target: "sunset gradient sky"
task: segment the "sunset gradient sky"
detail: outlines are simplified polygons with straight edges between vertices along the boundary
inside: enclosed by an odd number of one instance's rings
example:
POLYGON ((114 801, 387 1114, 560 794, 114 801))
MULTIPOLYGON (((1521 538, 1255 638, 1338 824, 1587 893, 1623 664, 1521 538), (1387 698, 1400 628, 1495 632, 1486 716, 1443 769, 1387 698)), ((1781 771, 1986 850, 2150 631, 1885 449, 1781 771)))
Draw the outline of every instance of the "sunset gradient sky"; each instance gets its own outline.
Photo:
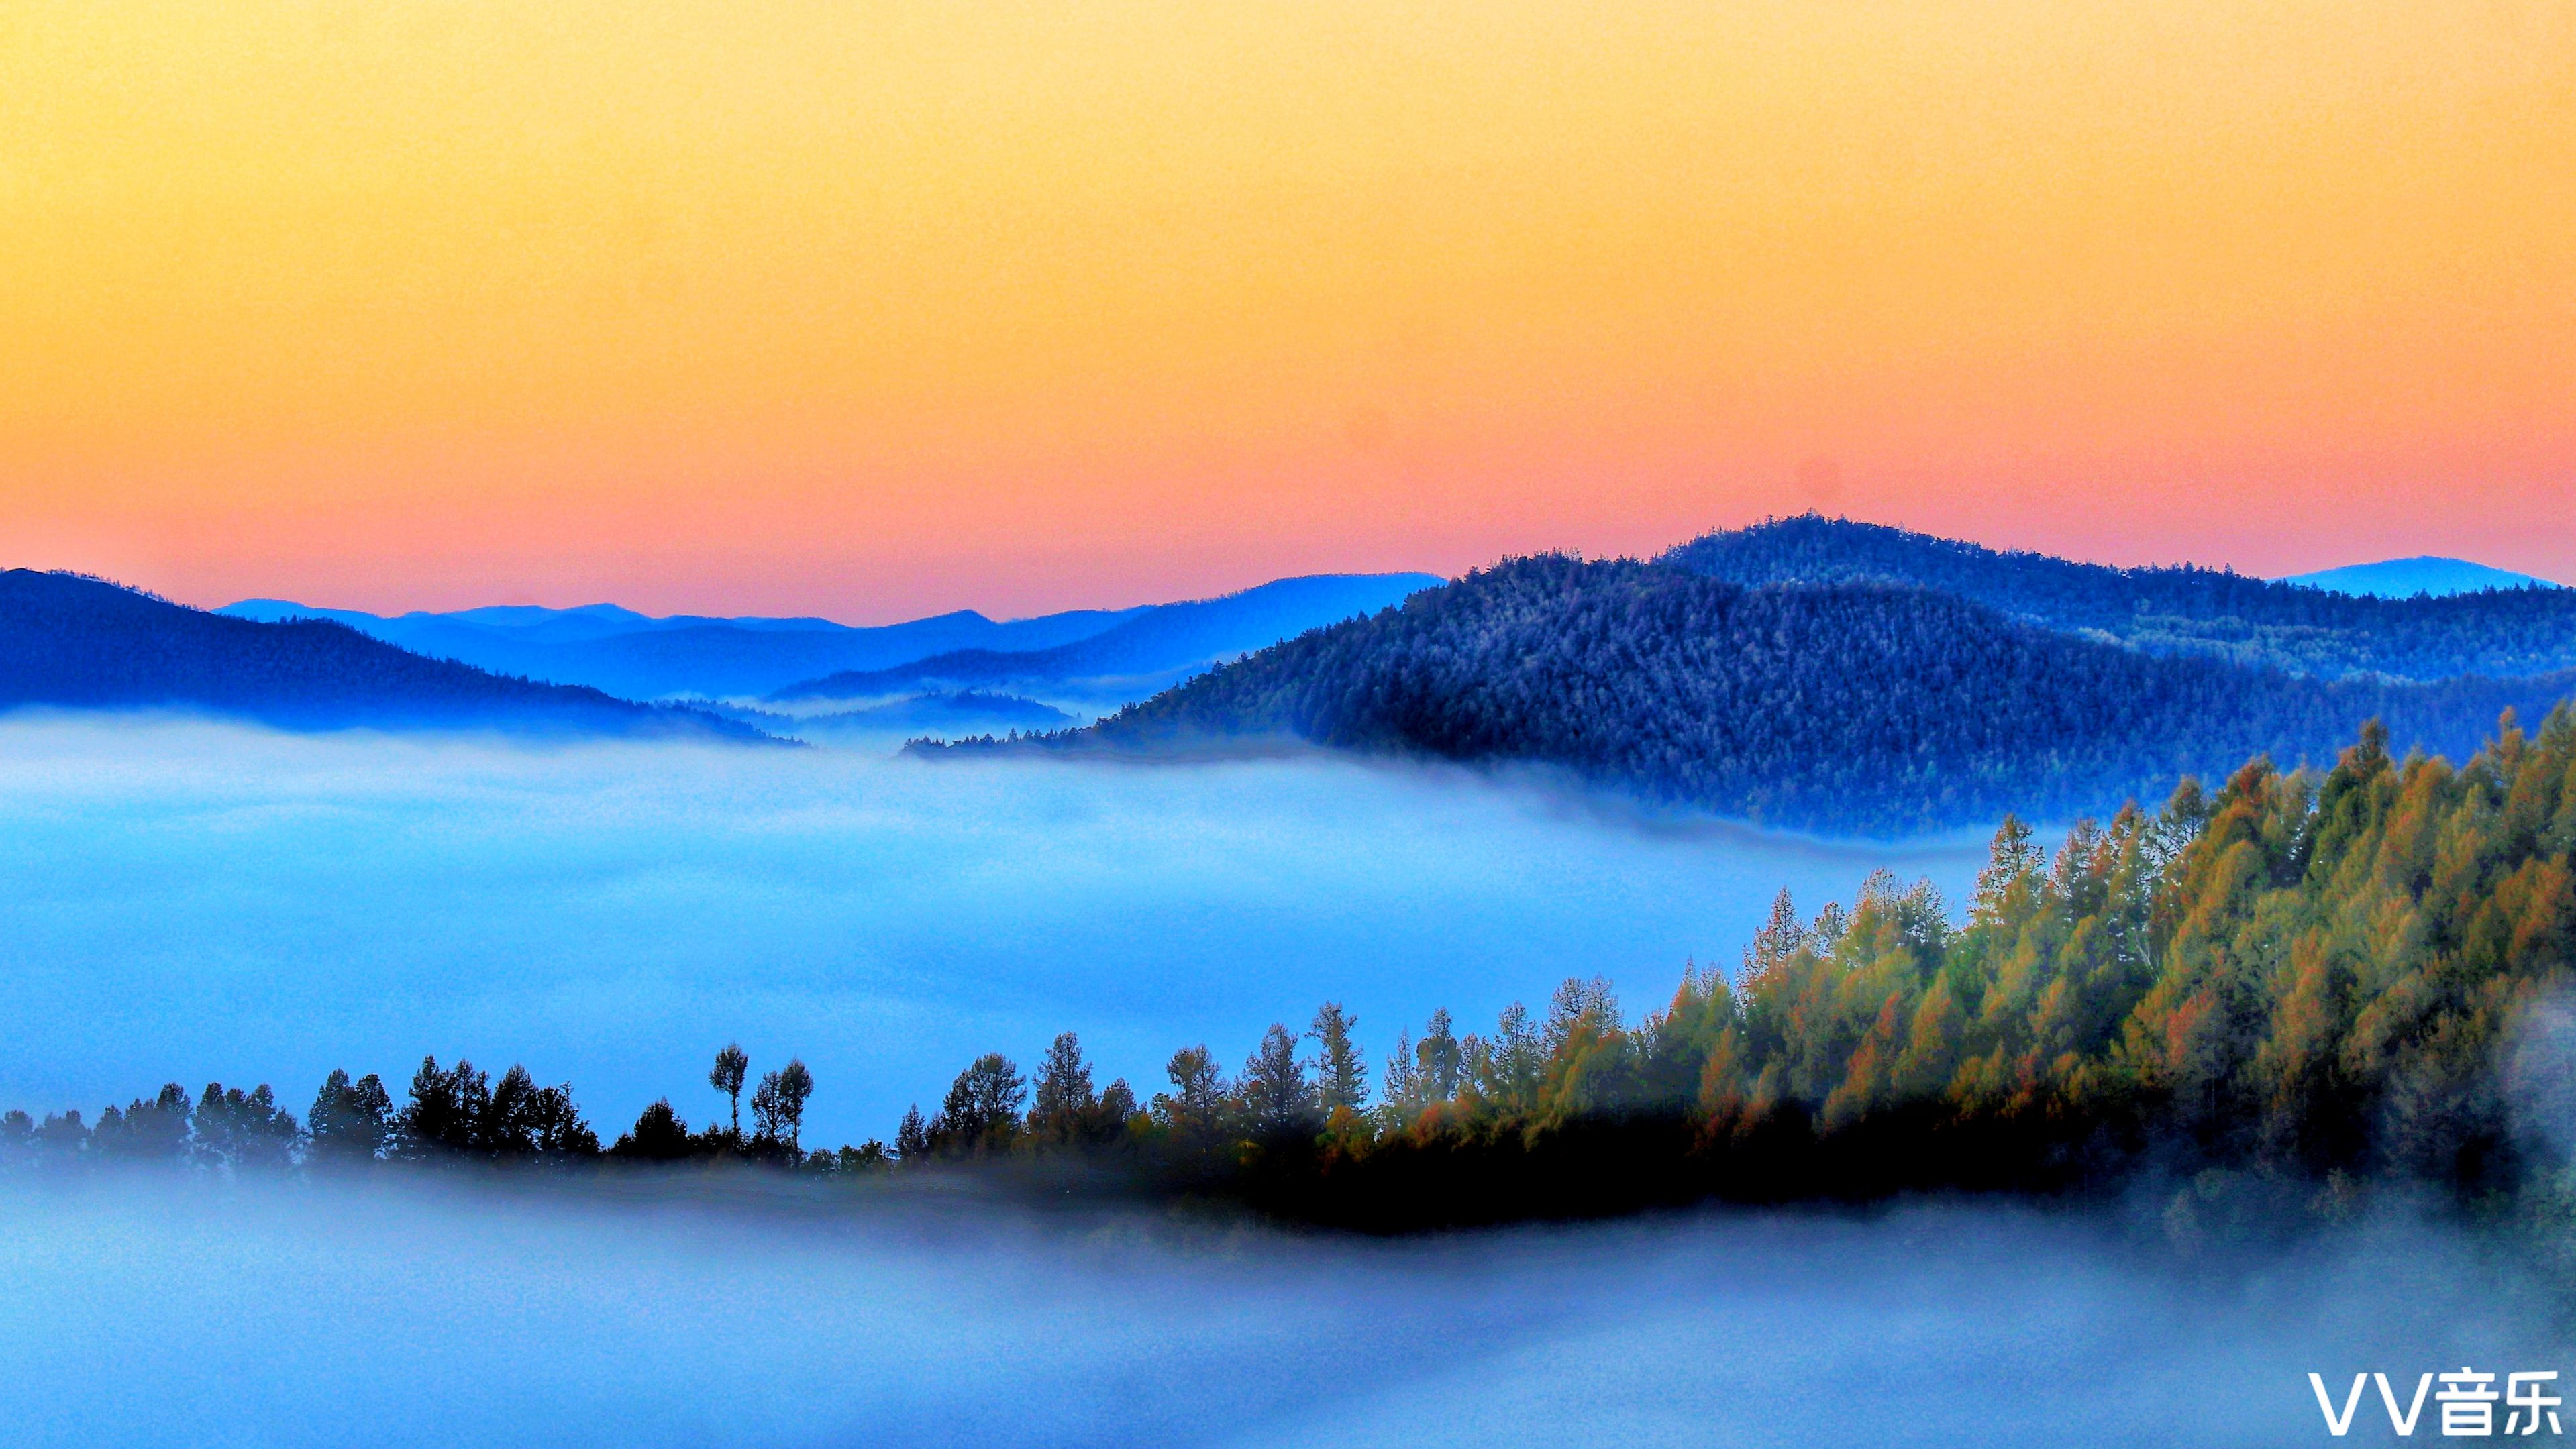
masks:
POLYGON ((198 604, 262 594, 376 609, 611 599, 651 611, 815 612, 864 623, 970 605, 998 615, 1212 593, 1292 572, 1468 566, 1511 550, 1650 551, 1707 528, 1810 507, 2113 562, 2197 560, 2269 573, 2430 551, 2576 580, 2576 0, 1760 0, 939 3, 935 0, 18 1, 0 9, 0 564, 93 569, 198 604))

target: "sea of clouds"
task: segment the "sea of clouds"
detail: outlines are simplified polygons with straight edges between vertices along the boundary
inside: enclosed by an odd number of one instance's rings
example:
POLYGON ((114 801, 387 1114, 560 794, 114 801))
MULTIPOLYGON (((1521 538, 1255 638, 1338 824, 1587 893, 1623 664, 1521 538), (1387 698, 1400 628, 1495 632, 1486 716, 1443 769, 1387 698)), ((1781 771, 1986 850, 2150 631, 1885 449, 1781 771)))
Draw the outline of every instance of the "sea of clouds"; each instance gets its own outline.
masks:
MULTIPOLYGON (((848 1187, 749 1174, 583 1179, 392 1173, 354 1179, 108 1171, 0 1177, 0 1439, 33 1445, 1620 1445, 2261 1445, 2327 1441, 2307 1379, 2559 1368, 2560 1303, 2509 1249, 2408 1210, 2251 1244, 2173 1226, 2172 1186, 2089 1210, 1930 1201, 1876 1211, 1710 1212, 1378 1242, 1184 1214, 1030 1208, 936 1178, 848 1187)), ((738 1037, 761 1067, 800 1052, 819 1076, 808 1140, 877 1136, 979 1050, 1032 1058, 1055 1030, 1078 1029, 1101 1065, 1150 1089, 1171 1046, 1203 1039, 1237 1061, 1270 1020, 1300 1021, 1326 995, 1355 1007, 1373 1054, 1439 1004, 1472 1026, 1576 973, 1611 975, 1634 1014, 1661 999, 1688 956, 1730 961, 1784 883, 1809 911, 1882 866, 1963 893, 1982 843, 1846 844, 1663 819, 1476 775, 1300 759, 1158 768, 999 760, 928 763, 852 752, 277 734, 200 722, 0 722, 0 1105, 95 1108, 176 1081, 274 1082, 293 1108, 335 1064, 401 1081, 424 1049, 569 1080, 609 1131, 663 1091, 703 1121, 707 1056, 738 1037)), ((2565 1117, 2564 1033, 2525 1044, 2527 1095, 2565 1117)), ((2371 1399, 2345 1442, 2394 1443, 2371 1399)))
POLYGON ((759 1072, 799 1055, 817 1075, 807 1143, 888 1137, 908 1102, 932 1107, 957 1069, 987 1049, 1030 1063, 1056 1031, 1077 1031, 1099 1067, 1150 1097, 1174 1048, 1203 1041, 1238 1064, 1273 1020, 1301 1028, 1327 997, 1356 1010, 1372 1063, 1440 1006, 1474 1030, 1515 999, 1537 1008, 1564 977, 1609 975, 1633 1017, 1667 999, 1687 959, 1733 961, 1783 885, 1808 909, 1851 896, 1873 868, 1929 877, 1957 899, 1982 861, 1982 840, 1956 837, 1904 845, 1832 842, 1667 819, 1454 770, 1401 769, 1311 758, 1153 767, 1040 760, 915 760, 846 750, 624 743, 549 745, 435 736, 294 735, 199 722, 65 717, 0 721, 0 1015, 13 1029, 0 1069, 0 1108, 96 1110, 177 1083, 269 1084, 299 1113, 330 1069, 382 1073, 398 1097, 424 1052, 570 1083, 605 1138, 663 1093, 696 1122, 720 1107, 703 1076, 715 1048, 739 1039, 759 1072))
MULTIPOLYGON (((0 1415, 11 1443, 33 1446, 657 1445, 1370 1446, 2246 1446, 2329 1442, 2305 1375, 2388 1371, 2403 1392, 2434 1369, 2565 1369, 2544 1293, 2470 1240, 2404 1217, 2283 1243, 2182 1255, 2120 1214, 1925 1204, 1874 1214, 1722 1212, 1382 1242, 1110 1213, 1037 1214, 950 1191, 871 1193, 751 1179, 603 1183, 183 1179, 166 1174, 0 1184, 0 1415)), ((2372 1399, 2342 1442, 2397 1443, 2372 1399)))

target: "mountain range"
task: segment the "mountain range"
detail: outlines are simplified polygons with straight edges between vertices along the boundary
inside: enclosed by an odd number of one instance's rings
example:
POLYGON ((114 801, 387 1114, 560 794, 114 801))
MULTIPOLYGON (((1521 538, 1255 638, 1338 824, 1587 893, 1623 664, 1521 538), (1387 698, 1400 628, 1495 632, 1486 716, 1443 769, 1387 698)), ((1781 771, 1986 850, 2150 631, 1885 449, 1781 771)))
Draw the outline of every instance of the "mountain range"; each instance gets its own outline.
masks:
POLYGON ((2576 668, 2576 589, 2510 588, 2440 597, 2365 597, 2193 566, 2118 568, 2023 552, 2004 552, 1900 529, 1809 515, 1700 537, 1666 552, 1660 560, 1674 568, 1749 587, 1790 584, 1879 583, 1928 588, 1976 602, 2018 621, 2162 655, 2199 655, 2323 678, 2378 677, 2430 681, 2472 674, 2523 676, 2576 668))
POLYGON ((876 698, 925 690, 1013 689, 1026 694, 1073 692, 1107 696, 1120 703, 1154 692, 1201 668, 1301 634, 1312 628, 1377 611, 1445 581, 1428 574, 1315 576, 1287 579, 1214 600, 1170 604, 1135 611, 1103 631, 1047 649, 1014 651, 983 648, 939 653, 890 668, 846 671, 792 685, 769 694, 772 702, 876 698))
POLYGON ((1993 551, 1873 526, 1806 517, 1694 540, 1654 561, 1590 561, 1555 555, 1508 560, 1376 614, 1309 633, 1205 673, 1080 731, 1061 731, 1020 748, 1170 756, 1280 742, 1363 753, 1542 768, 1658 801, 1781 826, 1892 835, 1986 822, 2008 809, 2065 816, 2163 796, 2185 775, 2229 769, 2258 752, 2285 763, 2329 759, 2367 718, 2384 718, 2396 743, 2463 758, 2508 708, 2533 721, 2576 689, 2576 612, 2550 591, 2505 590, 2445 600, 2360 600, 2203 569, 2121 570, 1993 551), (2423 672, 2461 657, 2496 667, 2408 679, 2394 664, 2423 672))
POLYGON ((292 728, 386 727, 493 728, 588 734, 655 735, 764 740, 760 731, 697 710, 632 703, 589 688, 531 681, 411 653, 325 618, 262 622, 193 609, 91 577, 15 569, 0 573, 0 709, 41 706, 75 709, 168 709, 245 717, 292 728))
POLYGON ((0 707, 197 709, 301 727, 484 727, 762 739, 765 731, 864 743, 908 733, 1035 732, 1034 749, 1158 756, 1276 744, 1533 768, 1671 805, 1799 828, 1893 834, 1986 822, 2005 809, 2056 815, 2101 810, 2265 751, 2282 762, 2324 758, 2371 716, 2386 721, 2394 744, 2463 757, 2509 708, 2531 721, 2576 689, 2576 590, 2524 587, 2382 599, 2198 568, 2112 569, 1812 515, 1699 537, 1652 560, 1513 559, 1445 583, 1417 574, 1288 579, 1219 599, 1010 622, 957 614, 865 631, 815 619, 653 619, 609 606, 354 619, 420 645, 418 652, 297 605, 253 601, 211 614, 91 578, 17 570, 0 575, 0 707), (766 707, 640 705, 586 684, 540 681, 427 650, 494 660, 547 658, 567 667, 656 669, 695 692, 772 679, 831 651, 872 663, 768 684, 766 707), (1082 695, 1125 705, 1087 728, 1058 705, 1082 695))
POLYGON ((242 600, 217 612, 245 619, 325 618, 414 652, 502 673, 586 686, 628 698, 880 698, 932 688, 939 680, 886 673, 884 685, 838 694, 820 676, 885 673, 932 658, 971 652, 1019 662, 986 675, 943 677, 950 684, 1054 683, 1049 653, 1082 641, 1095 645, 1075 663, 1102 676, 1150 680, 1132 699, 1196 667, 1244 653, 1319 625, 1384 606, 1442 580, 1429 574, 1315 576, 1280 580, 1216 599, 1115 610, 1081 610, 999 622, 966 610, 884 626, 854 627, 819 618, 651 617, 605 603, 562 610, 517 606, 383 616, 268 599, 242 600))

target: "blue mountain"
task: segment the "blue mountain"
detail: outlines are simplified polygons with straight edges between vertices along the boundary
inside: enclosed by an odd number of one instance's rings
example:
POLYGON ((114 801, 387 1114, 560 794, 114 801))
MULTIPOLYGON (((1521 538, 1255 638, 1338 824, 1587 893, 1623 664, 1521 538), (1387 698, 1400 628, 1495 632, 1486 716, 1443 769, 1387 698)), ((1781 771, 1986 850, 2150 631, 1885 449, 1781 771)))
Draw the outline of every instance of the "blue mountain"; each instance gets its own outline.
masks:
POLYGON ((2421 596, 2442 597, 2500 589, 2557 589, 2565 587, 2552 581, 2464 560, 2432 556, 2419 556, 2329 569, 2285 577, 2281 582, 2348 595, 2392 599, 2421 596))
POLYGON ((2024 552, 2008 552, 1890 527, 1809 515, 1701 536, 1664 554, 1662 562, 1713 579, 1754 588, 1795 584, 1892 584, 1936 590, 1983 605, 2021 623, 2116 643, 2148 654, 2203 656, 2321 678, 2446 679, 2465 675, 2532 676, 2576 668, 2576 589, 2508 589, 2440 597, 2368 598, 2196 566, 2119 568, 2024 552))
POLYGON ((248 718, 291 728, 495 728, 507 730, 764 739, 760 731, 695 710, 635 704, 592 689, 535 682, 412 653, 326 618, 263 622, 193 609, 95 578, 18 569, 0 573, 0 709, 43 707, 75 709, 174 709, 248 718))
POLYGON ((2154 654, 2093 635, 2035 626, 1953 593, 1883 580, 1739 585, 1669 564, 1542 557, 1507 560, 1375 614, 1314 631, 1208 671, 1083 730, 1044 735, 1020 748, 1170 755, 1302 744, 1379 754, 1546 768, 1657 800, 1790 827, 1894 835, 1991 821, 2008 808, 2056 818, 2164 796, 2184 774, 2229 771, 2257 752, 2281 762, 2329 761, 2366 719, 2383 718, 2398 751, 2415 745, 2462 759, 2509 707, 2533 725, 2576 689, 2576 674, 2404 684, 2379 678, 2327 681, 2205 657, 2154 654))
POLYGON ((650 617, 604 603, 563 610, 515 606, 387 617, 256 598, 228 606, 218 612, 249 619, 326 618, 408 650, 500 672, 596 688, 633 699, 690 696, 709 698, 752 695, 832 669, 885 667, 943 651, 973 647, 1044 648, 1113 626, 1138 611, 1077 611, 1000 624, 968 610, 882 627, 854 627, 819 618, 650 617))
MULTIPOLYGON (((405 649, 498 672, 596 688, 628 698, 757 696, 827 674, 891 669, 934 656, 962 652, 1029 653, 1058 648, 1178 608, 1190 619, 1208 613, 1207 604, 1147 606, 1120 610, 1078 610, 1001 623, 969 610, 884 626, 854 627, 819 618, 647 616, 606 603, 566 609, 507 606, 390 617, 254 598, 225 607, 220 613, 248 619, 327 618, 405 649)), ((1236 621, 1209 657, 1259 647, 1337 617, 1346 597, 1385 603, 1436 580, 1426 574, 1284 580, 1230 597, 1244 602, 1217 613, 1236 621)))
POLYGON ((774 692, 770 699, 867 698, 925 690, 986 689, 1007 684, 1023 691, 1059 690, 1069 685, 1138 698, 1189 674, 1317 628, 1398 604, 1407 596, 1445 582, 1428 574, 1310 576, 1281 580, 1215 599, 1154 606, 1089 637, 1051 648, 1013 651, 984 648, 931 655, 893 668, 847 671, 800 682, 774 692))

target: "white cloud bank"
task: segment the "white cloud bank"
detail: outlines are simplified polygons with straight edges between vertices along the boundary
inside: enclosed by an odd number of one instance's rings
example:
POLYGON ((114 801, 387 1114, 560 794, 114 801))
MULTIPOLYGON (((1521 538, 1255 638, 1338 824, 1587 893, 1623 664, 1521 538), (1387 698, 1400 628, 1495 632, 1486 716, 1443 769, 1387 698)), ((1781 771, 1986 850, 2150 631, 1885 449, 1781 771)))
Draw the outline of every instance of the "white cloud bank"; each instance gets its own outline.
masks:
MULTIPOLYGON (((1035 1219, 971 1200, 860 1199, 749 1181, 647 1195, 633 1186, 469 1188, 422 1177, 363 1185, 154 1178, 0 1182, 0 1419, 12 1444, 100 1449, 177 1444, 687 1446, 1478 1446, 2238 1446, 2327 1442, 2304 1374, 2480 1368, 2562 1368, 2546 1305, 2512 1269, 2423 1224, 2398 1224, 2186 1264, 2105 1222, 2015 1210, 1916 1207, 1877 1216, 1714 1214, 1385 1243, 1198 1228, 1112 1214, 1035 1219)), ((2351 1442, 2391 1443, 2371 1404, 2351 1442)))

